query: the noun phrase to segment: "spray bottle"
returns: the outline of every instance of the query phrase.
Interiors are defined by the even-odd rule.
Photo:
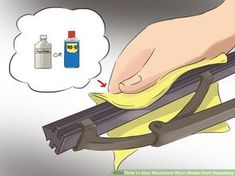
[[[68,31],[68,39],[65,40],[64,47],[64,67],[67,68],[78,68],[80,65],[80,51],[79,41],[75,36],[75,31]]]

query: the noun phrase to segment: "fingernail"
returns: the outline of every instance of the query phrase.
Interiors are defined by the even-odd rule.
[[[127,80],[120,83],[119,86],[129,86],[137,84],[142,81],[142,77],[139,75],[135,75],[137,76],[134,76],[131,78]]]

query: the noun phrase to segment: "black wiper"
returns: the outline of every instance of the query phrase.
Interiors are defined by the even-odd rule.
[[[146,108],[134,110],[129,110],[118,108],[107,102],[95,106],[44,126],[42,127],[46,137],[46,140],[50,140],[50,147],[55,149],[55,153],[58,154],[62,153],[70,149],[79,150],[85,148],[95,150],[104,150],[123,149],[139,147],[148,145],[159,146],[176,140],[189,135],[193,134],[209,127],[227,120],[235,116],[235,100],[231,100],[227,102],[204,111],[196,113],[194,112],[201,102],[203,97],[207,91],[209,85],[235,73],[235,52],[228,54],[228,62],[223,64],[215,64],[192,70],[179,77],[164,96]],[[98,136],[135,119],[174,101],[193,92],[197,92],[188,105],[184,108],[182,112],[176,116],[173,120],[167,123],[153,122],[149,126],[152,133],[144,135],[124,138],[101,138]]]

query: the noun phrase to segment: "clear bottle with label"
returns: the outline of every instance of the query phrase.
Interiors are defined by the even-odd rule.
[[[78,68],[80,65],[80,51],[79,41],[75,36],[75,31],[69,31],[68,34],[68,39],[65,40],[64,47],[64,67],[67,68]]]
[[[51,69],[52,67],[52,48],[51,44],[47,41],[47,35],[40,35],[40,40],[39,42],[35,44],[34,49],[34,65],[35,69]]]

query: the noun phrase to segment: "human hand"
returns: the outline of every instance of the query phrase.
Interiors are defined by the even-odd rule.
[[[114,67],[109,85],[109,91],[112,93],[117,93],[121,92],[126,93],[135,93],[140,92],[152,86],[163,76],[173,70],[186,65],[205,59],[213,58],[222,53],[226,53],[233,48],[235,41],[234,37],[230,32],[226,31],[223,25],[216,22],[215,15],[207,14],[207,15],[184,18],[165,21],[153,24],[144,29],[140,34],[131,41],[123,51],[117,60]],[[215,19],[213,21],[209,18]]]

